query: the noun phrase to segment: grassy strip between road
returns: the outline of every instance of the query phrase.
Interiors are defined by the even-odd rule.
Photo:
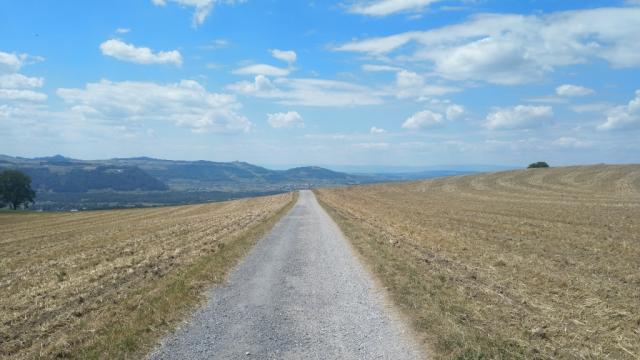
[[[116,321],[110,323],[96,333],[94,340],[86,347],[79,351],[79,359],[120,359],[137,358],[148,351],[158,338],[166,334],[180,321],[190,314],[193,309],[203,301],[203,291],[208,287],[221,283],[225,279],[227,274],[248,252],[293,206],[297,202],[298,193],[296,192],[290,203],[275,214],[258,225],[248,229],[235,238],[228,239],[217,253],[204,256],[188,267],[177,271],[151,286],[139,289],[133,293],[122,303],[120,316],[115,316]]]
[[[157,342],[193,311],[204,299],[204,290],[223,281],[228,273],[247,253],[291,208],[297,200],[297,193],[219,203],[167,208],[63,214],[49,214],[0,218],[0,224],[5,224],[18,239],[2,244],[4,261],[0,263],[0,288],[11,292],[17,297],[0,299],[4,328],[0,327],[0,357],[12,359],[43,358],[106,359],[136,359],[144,357]],[[26,226],[36,229],[33,234],[26,234],[23,245],[32,249],[29,256],[19,248],[21,229]]]

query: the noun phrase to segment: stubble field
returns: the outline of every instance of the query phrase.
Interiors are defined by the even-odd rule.
[[[593,166],[527,170],[446,178],[420,182],[317,190],[318,198],[333,217],[412,323],[434,359],[640,359],[640,165],[608,166]]]
[[[139,358],[154,341],[165,333],[198,302],[203,288],[223,280],[226,273],[277,220],[295,201],[295,193],[192,206],[69,213],[0,213],[0,358],[21,359],[46,358]]]

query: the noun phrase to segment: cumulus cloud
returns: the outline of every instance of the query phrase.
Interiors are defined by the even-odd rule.
[[[574,85],[569,84],[565,84],[560,86],[556,88],[556,94],[560,96],[567,97],[578,97],[591,95],[595,93],[595,91],[591,89],[585,87]]]
[[[291,64],[295,63],[297,59],[297,55],[296,52],[289,50],[287,51],[275,49],[273,49],[269,51],[273,57],[279,60],[281,60]]]
[[[193,16],[193,26],[196,27],[204,23],[204,22],[213,9],[215,4],[228,4],[232,5],[238,3],[242,3],[247,0],[151,0],[152,3],[157,6],[165,6],[167,2],[171,2],[187,7],[191,7],[195,9]]]
[[[460,117],[461,116],[465,113],[465,109],[463,106],[459,105],[449,105],[446,110],[446,114],[447,120],[454,120]]]
[[[17,55],[12,53],[8,53],[0,51],[0,74],[14,73],[19,71],[28,56],[24,54]]]
[[[232,95],[213,93],[209,92],[197,82],[192,80],[183,80],[178,83],[164,85],[151,82],[139,82],[131,81],[117,82],[103,80],[96,83],[89,83],[83,88],[62,88],[57,90],[57,94],[69,105],[74,113],[89,121],[108,123],[114,126],[150,122],[167,121],[190,129],[195,132],[208,132],[235,133],[250,131],[251,122],[237,112],[241,106]]]
[[[321,79],[297,78],[278,78],[273,81],[263,75],[257,75],[253,82],[243,81],[232,84],[227,87],[232,91],[239,94],[261,98],[274,99],[280,103],[286,105],[329,107],[360,106],[382,104],[382,98],[366,87],[345,82]]]
[[[443,115],[438,113],[433,112],[429,110],[425,110],[417,113],[408,118],[402,125],[402,128],[410,130],[421,130],[439,125],[443,122]]]
[[[379,134],[386,133],[386,130],[373,126],[372,128],[371,126],[370,133],[373,134]]]
[[[116,33],[121,34],[129,33],[132,30],[128,28],[117,28],[116,31]]]
[[[269,65],[265,64],[254,64],[237,69],[232,73],[239,75],[264,75],[269,76],[280,77],[289,75],[290,70]]]
[[[104,55],[113,57],[119,60],[140,64],[171,64],[177,66],[182,66],[182,57],[180,52],[176,50],[168,51],[161,51],[154,53],[150,48],[144,47],[137,47],[117,39],[111,39],[104,42],[99,46]]]
[[[637,90],[635,94],[635,98],[630,101],[627,105],[614,107],[607,112],[607,117],[605,122],[598,126],[599,129],[604,130],[614,130],[640,127],[640,90]]]
[[[302,116],[298,112],[290,111],[285,113],[283,112],[268,114],[267,113],[269,125],[273,128],[285,128],[304,127],[304,122]]]
[[[278,90],[273,83],[269,78],[263,75],[257,75],[253,82],[245,81],[239,82],[228,86],[229,89],[237,93],[245,95],[251,95],[261,97],[270,97],[279,91]]]
[[[41,88],[44,83],[44,79],[40,77],[30,77],[17,73],[13,73],[15,74],[0,75],[0,88],[10,89],[29,88]]]
[[[349,7],[348,11],[354,13],[371,16],[385,16],[401,12],[412,11],[419,11],[431,4],[442,0],[366,0],[364,1],[360,0]]]
[[[37,92],[30,90],[6,89],[0,89],[0,99],[16,101],[42,102],[48,99],[47,95],[43,93]]]
[[[441,95],[453,92],[460,91],[456,88],[446,86],[428,85],[423,77],[417,73],[405,70],[402,70],[396,73],[395,88],[392,92],[399,98],[417,98]]]
[[[402,60],[428,63],[439,76],[453,80],[474,80],[507,85],[526,83],[538,80],[558,67],[583,63],[594,60],[603,60],[617,68],[640,67],[640,44],[634,35],[640,32],[640,8],[622,7],[618,8],[605,8],[560,12],[542,15],[482,14],[471,17],[468,21],[431,30],[407,32],[384,37],[372,38],[350,42],[337,47],[333,50],[365,53],[374,56],[389,55],[404,48],[410,52],[397,57]]]
[[[31,89],[40,88],[44,85],[44,79],[40,77],[32,77],[26,76],[18,72],[26,62],[29,56],[25,54],[16,55],[12,53],[0,52],[0,101],[7,102],[11,104],[22,102],[42,102],[47,100],[48,96],[43,93],[31,90]],[[9,105],[4,105],[5,109],[9,109]]]
[[[495,130],[524,129],[539,127],[547,120],[553,116],[553,109],[548,106],[535,106],[520,105],[510,108],[503,108],[495,110],[488,115],[485,124],[488,129]]]

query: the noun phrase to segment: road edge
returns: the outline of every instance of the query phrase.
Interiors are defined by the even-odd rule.
[[[359,251],[353,241],[344,231],[340,225],[341,221],[340,215],[329,205],[323,201],[317,194],[317,190],[313,190],[313,194],[317,202],[333,223],[341,235],[347,240],[346,242],[355,259],[369,276],[381,297],[382,297],[384,308],[391,312],[391,318],[397,321],[408,338],[414,342],[425,359],[429,359],[432,352],[427,338],[416,331],[412,325],[411,316],[400,308],[393,299],[387,288],[378,276],[374,268],[374,264],[366,258],[366,256]]]

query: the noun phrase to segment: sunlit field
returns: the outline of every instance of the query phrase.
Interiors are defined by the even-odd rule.
[[[414,183],[368,186],[316,191],[320,200],[338,222],[424,338],[436,358],[532,358],[637,359],[640,349],[640,166],[603,166],[594,166],[528,170],[456,177]]]

